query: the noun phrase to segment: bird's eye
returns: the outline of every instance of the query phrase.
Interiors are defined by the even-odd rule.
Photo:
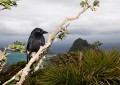
[[[36,30],[36,32],[41,32],[41,30]]]

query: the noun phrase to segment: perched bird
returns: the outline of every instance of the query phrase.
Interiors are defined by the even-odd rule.
[[[28,63],[31,58],[30,56],[32,52],[37,52],[40,48],[40,46],[44,46],[45,44],[45,39],[43,35],[44,34],[49,33],[40,28],[35,28],[31,33],[31,34],[28,40],[27,47],[27,61]]]

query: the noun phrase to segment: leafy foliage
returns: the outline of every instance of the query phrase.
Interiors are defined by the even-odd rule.
[[[99,41],[95,41],[97,42],[92,43],[92,45],[94,48],[95,49],[99,49],[100,46],[104,44],[103,43]]]
[[[86,1],[81,1],[80,5],[82,6],[80,7],[84,7],[86,3],[84,2]]]
[[[41,75],[43,74],[44,70],[45,69],[39,69],[39,70],[34,73],[33,73],[28,76],[27,77],[24,83],[22,84],[25,85],[41,85],[41,80],[39,79],[42,79]]]
[[[95,7],[99,7],[99,2],[100,4],[99,0],[94,0],[94,1],[92,5],[85,1],[81,1],[80,4],[80,5],[82,8],[87,7],[87,6],[91,8],[92,11],[96,11],[98,9]]]
[[[118,51],[114,49],[108,52],[101,50],[100,51],[90,50],[84,53],[83,52],[83,57],[82,54],[79,52],[72,52],[61,55],[60,55],[55,59],[51,65],[49,65],[45,70],[44,68],[44,73],[42,74],[42,78],[38,81],[40,81],[40,85],[118,85],[120,82],[120,55]]]
[[[17,6],[16,0],[0,0],[0,4],[3,8],[1,9],[7,9],[11,10],[11,6]]]
[[[98,6],[99,8],[99,1],[97,0],[95,0],[93,4],[93,6]]]
[[[1,81],[0,85],[11,78],[12,77],[19,71],[23,68],[25,67],[26,63],[27,62],[21,61],[23,62],[18,62],[15,64],[14,64],[8,68],[9,69],[5,72],[0,73],[0,81]],[[15,84],[10,84],[13,85]]]
[[[63,28],[58,35],[58,37],[57,38],[61,40],[65,39],[66,35],[70,34],[69,33],[69,30],[68,32],[67,27],[70,25],[68,24],[65,28],[64,26],[64,30]]]
[[[26,44],[18,41],[16,41],[16,43],[15,41],[13,45],[9,45],[8,48],[10,50],[14,51],[18,51],[22,52],[22,53],[26,51],[25,45]]]

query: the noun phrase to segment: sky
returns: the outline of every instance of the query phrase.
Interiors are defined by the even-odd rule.
[[[35,27],[39,27],[51,33],[57,25],[58,25],[67,17],[72,17],[76,15],[81,9],[80,4],[79,6],[81,0],[20,0],[17,2],[18,6],[16,7],[12,7],[12,10],[6,10],[0,11],[0,45],[5,45],[5,43],[9,42],[13,42],[14,40],[18,40],[27,41],[27,39],[31,32]],[[91,42],[99,40],[108,42],[120,43],[120,10],[120,5],[119,7],[120,0],[100,0],[100,6],[96,12],[92,12],[91,10],[87,10],[86,12],[81,15],[79,19],[74,21],[70,22],[70,26],[68,28],[70,32],[70,34],[66,39],[66,41],[63,41],[64,43],[71,39],[72,39],[71,43],[73,43],[73,42],[75,39],[80,37],[86,39]],[[91,2],[94,0],[89,0],[91,4]],[[48,34],[47,36],[46,34],[46,40],[47,38]]]

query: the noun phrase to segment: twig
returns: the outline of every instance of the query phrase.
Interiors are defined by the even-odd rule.
[[[21,75],[20,81],[16,83],[18,84],[15,85],[22,85],[25,80],[26,76],[29,74],[31,65],[37,60],[35,59],[40,59],[43,57],[39,56],[39,55],[43,53],[47,50],[48,50],[51,45],[52,45],[53,41],[57,35],[63,28],[62,28],[65,24],[67,21],[71,21],[74,20],[79,19],[80,15],[85,12],[89,7],[90,9],[90,6],[86,6],[88,7],[84,7],[82,11],[81,11],[74,17],[65,18],[61,24],[57,26],[53,32],[49,35],[47,43],[42,47],[41,46],[38,52],[37,52],[35,56],[31,58],[29,62],[24,69],[23,69],[16,75],[11,79],[7,82],[9,82],[14,79],[16,79],[14,78]],[[6,83],[2,84],[4,85],[8,84]]]
[[[61,29],[60,28],[68,21],[70,21],[78,19],[82,13],[86,11],[89,7],[86,8],[84,8],[81,12],[80,11],[76,17],[66,18],[64,20],[59,26],[55,28],[55,32],[54,30],[49,36],[48,41],[42,48],[41,46],[38,52],[37,52],[35,56],[31,59],[24,69],[23,69],[20,81],[16,84],[18,85],[22,85],[25,79],[25,78],[28,74],[30,70],[30,66],[33,65],[31,64],[35,62],[36,58],[38,58],[40,54],[44,52],[44,50],[48,49],[52,44],[53,40],[60,31]]]

